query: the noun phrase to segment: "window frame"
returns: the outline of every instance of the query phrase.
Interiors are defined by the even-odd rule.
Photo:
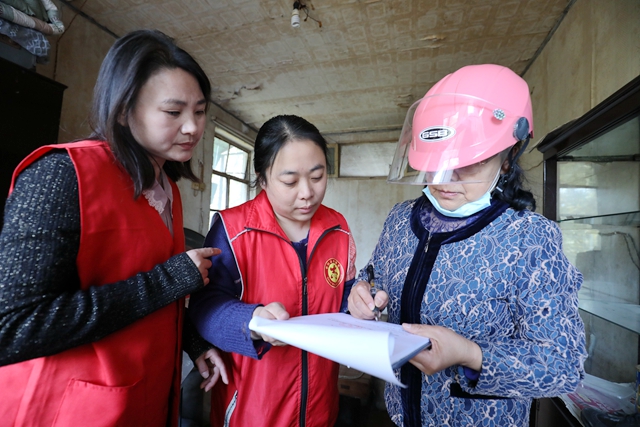
[[[211,160],[210,177],[216,176],[220,177],[226,181],[226,190],[224,207],[221,209],[211,209],[212,196],[210,191],[209,198],[209,214],[210,222],[215,213],[221,210],[229,208],[231,180],[243,184],[247,186],[246,200],[250,200],[254,195],[254,190],[251,186],[252,182],[253,170],[252,162],[254,153],[253,146],[248,140],[239,136],[233,132],[226,129],[218,124],[215,129],[213,142],[211,148]],[[238,178],[225,172],[221,172],[214,169],[213,161],[216,139],[220,140],[246,153],[247,153],[247,162],[245,172],[246,179]]]

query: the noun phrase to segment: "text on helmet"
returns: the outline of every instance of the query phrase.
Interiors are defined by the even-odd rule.
[[[420,134],[420,140],[427,142],[434,142],[448,139],[454,136],[456,132],[454,128],[449,127],[445,126],[435,126],[424,129]]]

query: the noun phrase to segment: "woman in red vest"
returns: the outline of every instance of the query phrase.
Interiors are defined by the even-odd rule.
[[[192,295],[189,312],[202,336],[229,354],[230,375],[228,385],[218,383],[212,393],[211,425],[241,427],[325,427],[334,425],[338,414],[338,364],[294,347],[282,345],[271,337],[259,335],[249,330],[248,324],[253,316],[282,319],[310,314],[337,312],[346,305],[346,299],[355,275],[355,245],[345,218],[339,213],[321,204],[327,185],[327,144],[317,128],[303,118],[287,115],[271,118],[261,128],[255,140],[254,167],[258,183],[263,190],[251,201],[216,214],[204,246],[218,247],[223,251],[213,261],[208,277],[216,284]]]
[[[190,158],[204,131],[210,88],[208,78],[192,57],[161,32],[146,30],[133,32],[116,41],[104,60],[95,87],[91,124],[94,132],[86,141],[40,147],[15,169],[0,240],[0,415],[3,426],[176,426],[182,347],[184,297],[208,284],[207,271],[219,249],[208,248],[185,251],[180,193],[175,183],[180,177],[198,181],[190,168]],[[202,386],[210,389],[220,376],[226,381],[226,372],[217,351],[185,325],[185,345],[206,379]]]

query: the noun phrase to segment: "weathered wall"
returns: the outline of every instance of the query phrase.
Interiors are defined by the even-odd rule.
[[[555,128],[586,113],[621,87],[640,74],[640,3],[636,0],[577,0],[549,42],[524,76],[530,87],[534,114],[534,144]],[[522,157],[523,166],[529,170],[528,178],[538,202],[538,212],[542,212],[542,154],[536,150]]]
[[[347,220],[353,234],[357,248],[356,268],[360,270],[366,265],[378,240],[385,218],[394,204],[402,201],[419,197],[421,193],[421,186],[388,184],[385,179],[349,179],[331,178],[325,195],[324,204],[342,213]]]
[[[64,93],[58,142],[65,142],[84,137],[90,133],[88,121],[93,89],[103,58],[115,40],[113,36],[88,21],[60,3],[57,4],[66,29],[60,37],[50,37],[51,46],[50,61],[47,65],[37,65],[37,72],[68,86]]]

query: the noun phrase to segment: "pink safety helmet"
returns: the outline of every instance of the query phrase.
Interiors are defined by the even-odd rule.
[[[451,182],[455,170],[479,163],[515,145],[519,141],[533,136],[533,122],[531,102],[527,83],[510,69],[499,65],[485,64],[466,66],[446,76],[434,85],[423,98],[412,105],[407,114],[388,178],[389,182],[425,185]],[[466,182],[458,178],[456,182]]]

